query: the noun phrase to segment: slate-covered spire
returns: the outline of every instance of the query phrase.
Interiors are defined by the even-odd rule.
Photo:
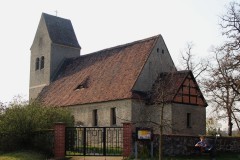
[[[70,20],[51,15],[44,13],[42,13],[38,27],[31,47],[30,77],[29,98],[30,100],[36,98],[43,88],[53,82],[59,71],[62,65],[67,59],[80,57],[80,52],[81,48],[77,40],[72,24]]]
[[[44,13],[42,13],[43,18],[44,17],[49,34],[50,38],[51,39],[53,43],[63,45],[79,48],[81,48],[77,40],[72,24],[70,20],[62,18]]]

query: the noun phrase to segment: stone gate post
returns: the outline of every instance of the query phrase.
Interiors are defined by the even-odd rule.
[[[123,123],[123,157],[127,157],[131,156],[132,152],[132,148],[133,140],[132,136],[133,130],[133,124],[131,123]]]
[[[58,122],[54,124],[54,155],[55,159],[63,159],[65,156],[65,130],[66,126],[65,123],[61,122]]]

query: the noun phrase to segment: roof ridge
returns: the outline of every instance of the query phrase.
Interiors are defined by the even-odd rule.
[[[167,74],[175,74],[184,73],[188,73],[192,71],[190,70],[181,70],[179,71],[173,71],[167,72],[163,72],[159,73],[164,75]]]
[[[79,57],[78,58],[92,55],[100,52],[105,52],[107,51],[116,49],[129,46],[132,45],[144,42],[157,38],[162,35],[159,34],[157,35],[146,38],[138,40],[123,44],[107,48],[96,51],[86,54],[82,55]]]
[[[61,19],[64,20],[72,21],[69,19],[60,17],[53,15],[42,12],[43,17],[44,16],[48,16]]]

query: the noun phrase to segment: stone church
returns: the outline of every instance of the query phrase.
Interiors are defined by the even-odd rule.
[[[123,122],[131,122],[138,126],[157,127],[163,114],[163,122],[166,126],[164,132],[168,134],[179,134],[192,135],[205,134],[206,122],[206,110],[207,104],[191,71],[177,71],[167,47],[161,35],[157,35],[152,37],[113,47],[104,49],[93,53],[81,55],[81,47],[78,42],[72,25],[70,20],[42,13],[40,20],[31,48],[30,80],[29,95],[29,100],[39,100],[43,105],[51,106],[66,107],[70,109],[75,118],[76,125],[81,126],[121,126]]]

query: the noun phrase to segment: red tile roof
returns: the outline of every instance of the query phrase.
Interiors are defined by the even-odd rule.
[[[39,95],[38,99],[43,103],[48,105],[59,106],[67,106],[81,104],[98,102],[116,100],[121,99],[132,98],[133,94],[131,90],[141,71],[148,57],[156,43],[159,37],[159,35],[150,38],[115,47],[99,51],[91,54],[80,56],[79,58],[71,59],[67,60],[62,67],[61,71],[55,81],[50,84],[51,85],[45,87]]]
[[[179,71],[175,72],[163,73],[159,74],[159,75],[153,86],[151,97],[151,100],[150,98],[151,103],[160,103],[164,102],[164,103],[173,101],[174,97],[184,80],[187,76],[189,73],[189,71]]]
[[[206,101],[203,96],[193,75],[191,71],[187,70],[182,70],[184,71],[180,71],[165,73],[161,73],[158,77],[156,81],[153,86],[152,92],[150,98],[150,103],[172,103],[170,102],[183,103],[196,105],[205,106],[206,108],[207,104]],[[186,87],[187,91],[186,92],[182,90],[181,91],[182,87]],[[196,101],[191,101],[189,97],[197,99]],[[186,97],[188,98],[186,102],[185,103],[185,98],[184,100],[182,99]],[[181,100],[177,99],[180,98]]]

